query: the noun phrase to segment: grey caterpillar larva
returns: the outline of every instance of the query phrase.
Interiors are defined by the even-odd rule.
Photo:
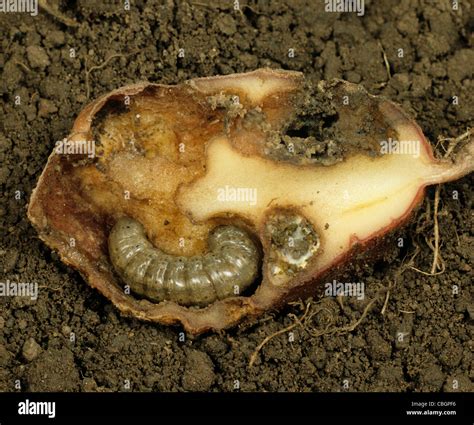
[[[158,302],[168,300],[183,305],[205,306],[217,300],[237,295],[246,289],[256,278],[260,261],[260,254],[256,245],[245,231],[234,226],[218,226],[210,233],[208,242],[209,250],[206,254],[190,257],[168,255],[148,242],[143,226],[138,222],[126,216],[119,219],[112,229],[108,241],[110,258],[115,270],[132,291],[149,299]]]

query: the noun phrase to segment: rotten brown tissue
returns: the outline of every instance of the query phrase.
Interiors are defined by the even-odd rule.
[[[164,324],[180,323],[192,334],[228,328],[306,295],[318,295],[323,284],[361,253],[370,254],[386,234],[406,223],[424,196],[425,186],[455,180],[473,171],[474,142],[467,143],[452,160],[437,160],[419,126],[398,106],[386,99],[369,95],[362,87],[340,80],[322,81],[313,87],[300,72],[260,69],[249,73],[194,79],[175,86],[142,83],[120,88],[92,102],[79,115],[67,140],[71,145],[93,140],[97,150],[92,158],[83,153],[63,154],[53,151],[30,200],[28,215],[42,240],[126,315]],[[220,230],[226,235],[239,235],[239,243],[226,236],[214,251],[210,247],[212,235]],[[117,241],[112,237],[123,223],[132,223],[133,235],[126,226]],[[207,293],[193,304],[193,297],[199,297],[200,284]]]

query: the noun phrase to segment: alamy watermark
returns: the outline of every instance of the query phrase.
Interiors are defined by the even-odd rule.
[[[55,153],[64,155],[71,154],[82,154],[87,155],[90,159],[95,157],[95,140],[76,140],[72,141],[65,138],[64,139],[56,142],[55,147]]]
[[[257,202],[257,188],[241,187],[234,187],[227,185],[217,189],[217,200],[220,202],[238,202],[247,203],[252,206],[255,206]]]
[[[38,286],[37,282],[13,282],[8,279],[7,278],[6,282],[0,282],[0,296],[11,297],[15,296],[24,297],[28,297],[32,299],[30,300],[36,301],[38,296]]]
[[[365,4],[364,0],[325,0],[325,12],[353,12],[357,13],[357,16],[363,16],[365,12]]]
[[[365,297],[365,286],[364,282],[339,282],[336,280],[334,280],[325,284],[325,296],[332,297],[341,296],[354,297],[358,300],[363,300]]]
[[[384,155],[389,154],[411,155],[418,159],[420,153],[420,142],[416,140],[407,140],[399,141],[391,138],[387,138],[389,139],[380,142],[380,153]]]
[[[27,399],[18,404],[18,415],[42,415],[46,416],[51,419],[56,417],[56,402],[51,402],[31,401]]]
[[[38,16],[38,0],[0,0],[0,13],[28,13],[32,16]]]

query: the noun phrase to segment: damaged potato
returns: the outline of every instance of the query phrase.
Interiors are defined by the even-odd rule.
[[[195,79],[173,86],[144,83],[118,89],[89,104],[77,118],[70,136],[52,153],[31,198],[27,214],[43,240],[60,254],[62,261],[78,269],[88,283],[113,302],[122,313],[162,324],[180,323],[192,334],[224,329],[302,296],[317,294],[321,284],[350,263],[356,254],[367,253],[390,232],[405,223],[423,196],[425,186],[460,178],[473,170],[474,142],[468,143],[453,161],[436,160],[420,128],[396,104],[368,94],[361,86],[338,80],[311,85],[299,72],[262,69],[250,73]],[[93,154],[83,148],[93,145]]]

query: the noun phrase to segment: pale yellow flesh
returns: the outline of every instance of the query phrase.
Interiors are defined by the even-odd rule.
[[[197,222],[202,222],[212,217],[230,213],[242,216],[251,221],[257,228],[261,227],[268,212],[275,207],[285,207],[298,206],[319,232],[321,237],[321,250],[312,266],[322,269],[328,266],[358,239],[363,240],[385,228],[408,211],[420,189],[434,172],[432,163],[423,148],[418,157],[406,154],[390,154],[373,158],[366,156],[355,156],[335,165],[299,167],[288,164],[255,157],[246,157],[234,150],[225,136],[210,141],[207,152],[207,174],[192,184],[182,188],[177,199],[178,205]],[[250,202],[244,197],[237,201],[223,201],[219,194],[226,186],[230,188],[244,188],[256,190],[256,203]],[[408,127],[400,129],[400,140],[415,140],[417,134]]]
[[[295,87],[296,82],[290,78],[287,79],[267,76],[263,79],[261,76],[244,74],[239,76],[235,76],[231,79],[227,77],[216,78],[211,81],[204,79],[196,80],[193,84],[201,91],[205,93],[214,94],[223,91],[233,91],[237,93],[244,93],[248,101],[252,104],[258,104],[264,101],[266,97],[270,96],[280,91],[289,90]],[[289,71],[287,75],[293,75]]]

